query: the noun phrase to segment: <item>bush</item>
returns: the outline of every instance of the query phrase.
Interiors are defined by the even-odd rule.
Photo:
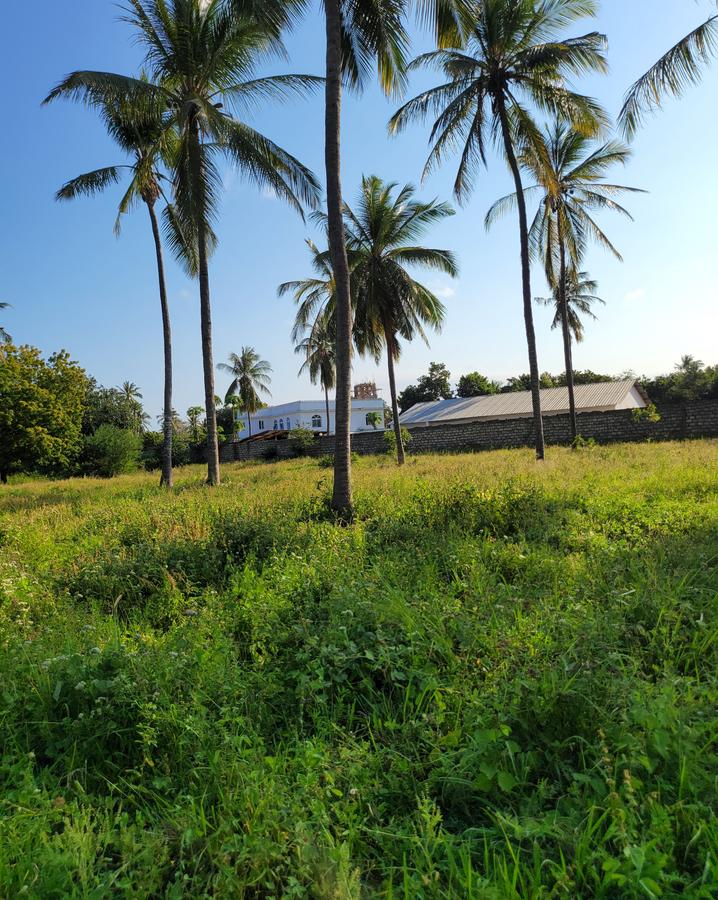
[[[397,451],[397,446],[396,437],[393,429],[384,432],[385,452],[389,455],[394,455]],[[407,450],[409,445],[412,441],[412,437],[409,431],[405,428],[401,428],[401,433],[404,449]]]
[[[140,436],[128,430],[109,425],[102,425],[91,435],[85,438],[83,470],[88,474],[100,477],[110,478],[117,475],[133,471],[138,468],[142,442]]]
[[[651,403],[647,407],[634,409],[632,414],[634,421],[639,422],[643,421],[654,424],[661,421],[661,416],[655,404]]]
[[[146,432],[143,437],[142,464],[149,472],[162,468],[162,454],[163,436],[162,432]],[[191,449],[190,442],[187,436],[183,434],[176,434],[173,436],[172,453],[173,467],[188,465],[191,461]]]
[[[310,429],[302,428],[292,429],[289,436],[295,453],[299,456],[304,456],[312,449],[315,443],[315,435]]]

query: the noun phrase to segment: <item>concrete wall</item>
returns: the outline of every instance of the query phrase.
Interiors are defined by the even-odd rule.
[[[602,444],[621,442],[660,441],[708,437],[718,437],[718,399],[681,404],[662,405],[659,409],[661,420],[655,423],[635,419],[633,409],[578,414],[579,430],[583,438],[592,438]],[[409,429],[412,439],[409,449],[411,453],[432,452],[460,452],[533,446],[533,424],[531,419],[514,419]],[[290,440],[271,442],[225,444],[221,448],[221,461],[260,459],[273,452],[278,458],[289,458],[295,454]],[[543,418],[546,444],[570,444],[570,423],[568,415],[554,415]],[[382,431],[352,435],[352,450],[363,455],[382,453],[386,447]],[[333,453],[334,437],[317,439],[310,452],[314,457]]]

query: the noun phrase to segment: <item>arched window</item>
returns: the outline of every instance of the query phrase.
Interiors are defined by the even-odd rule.
[[[312,428],[321,428],[322,426],[322,419],[320,415],[314,415],[312,418]]]
[[[258,423],[259,430],[261,431],[265,430],[265,427],[264,420],[259,420]]]
[[[274,420],[274,429],[275,431],[278,430],[278,424],[277,420]]]
[[[287,430],[291,430],[291,420],[288,416],[287,421]]]
[[[280,418],[279,423],[279,430],[284,430],[284,422],[283,418]]]

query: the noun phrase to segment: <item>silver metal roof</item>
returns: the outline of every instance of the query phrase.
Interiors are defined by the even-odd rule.
[[[416,404],[399,417],[403,425],[424,425],[458,423],[463,421],[481,419],[498,419],[527,417],[532,415],[532,402],[530,390],[462,399],[458,398]],[[618,407],[645,406],[644,399],[631,404],[629,396],[636,380],[628,379],[615,382],[603,382],[576,386],[574,391],[577,412],[612,410]],[[565,413],[569,409],[567,387],[540,390],[542,411],[546,415]]]

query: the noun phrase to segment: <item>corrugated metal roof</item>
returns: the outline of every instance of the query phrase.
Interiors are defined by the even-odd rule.
[[[453,399],[417,404],[401,415],[400,420],[403,425],[439,424],[478,419],[493,419],[526,417],[532,415],[531,391],[524,391],[461,399]],[[614,382],[603,382],[576,386],[574,392],[577,411],[610,410],[625,402],[629,393],[636,383],[633,379]],[[540,390],[542,411],[546,415],[557,414],[568,411],[568,389],[563,387]]]

